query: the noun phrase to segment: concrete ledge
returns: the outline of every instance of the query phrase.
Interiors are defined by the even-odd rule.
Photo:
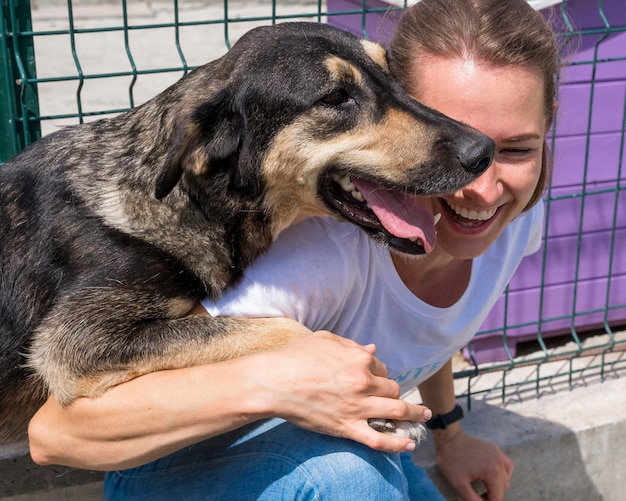
[[[574,382],[571,391],[567,379],[541,388],[537,399],[537,386],[533,383],[513,391],[502,400],[501,389],[481,398],[471,400],[472,411],[466,414],[463,425],[467,432],[499,444],[516,464],[510,490],[504,498],[508,501],[549,500],[619,501],[623,499],[626,482],[626,459],[623,453],[626,447],[626,371],[621,368],[621,374],[617,371],[609,371],[602,383],[599,374],[587,375]],[[435,465],[432,442],[427,441],[413,454],[417,463],[426,469],[448,500],[458,499]],[[476,379],[476,384],[496,387],[502,383],[502,374],[486,374]],[[568,367],[564,374],[569,374],[569,362],[560,361],[553,364]],[[518,378],[528,377],[529,368],[524,368]],[[578,363],[592,365],[588,359],[578,359]],[[508,374],[507,383],[516,376]],[[467,380],[458,382],[467,386]],[[614,357],[623,357],[621,352]]]
[[[92,501],[102,498],[102,473],[68,468],[59,466],[41,467],[31,461],[26,444],[13,444],[11,445],[0,446],[0,501],[8,500],[15,501],[42,501],[72,499],[78,501]]]

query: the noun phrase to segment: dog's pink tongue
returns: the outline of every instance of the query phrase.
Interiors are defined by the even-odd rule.
[[[369,204],[373,211],[387,231],[397,237],[405,239],[414,238],[421,240],[426,252],[431,252],[434,247],[436,239],[436,234],[433,215],[430,210],[423,205],[419,198],[397,191],[386,190],[375,184],[359,179],[352,179],[352,181]]]

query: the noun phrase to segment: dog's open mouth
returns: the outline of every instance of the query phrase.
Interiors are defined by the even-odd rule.
[[[376,238],[383,241],[392,248],[404,253],[413,254],[426,254],[434,248],[436,237],[435,225],[436,221],[432,213],[419,198],[402,191],[386,189],[372,182],[345,175],[333,174],[322,186],[321,191],[326,201],[345,218],[362,228]]]

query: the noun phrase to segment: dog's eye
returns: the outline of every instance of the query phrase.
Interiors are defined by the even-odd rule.
[[[320,103],[326,106],[335,107],[342,107],[347,105],[349,106],[357,104],[356,100],[344,89],[337,89],[332,91],[319,101]]]

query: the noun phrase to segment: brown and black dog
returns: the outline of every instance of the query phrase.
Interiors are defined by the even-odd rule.
[[[95,396],[120,383],[150,372],[213,362],[283,345],[308,332],[289,320],[221,318],[187,315],[203,296],[215,298],[238,281],[247,266],[271,245],[279,232],[305,217],[330,214],[360,226],[377,240],[401,253],[420,254],[435,232],[431,221],[412,235],[394,233],[369,205],[340,187],[346,178],[377,189],[391,206],[410,203],[411,195],[432,196],[456,191],[482,173],[492,160],[493,144],[487,137],[412,100],[390,74],[385,49],[327,25],[312,23],[287,23],[249,31],[224,57],[195,70],[146,104],[116,117],[63,129],[40,140],[0,168],[0,442],[24,438],[29,419],[50,392],[64,405],[81,396]]]

